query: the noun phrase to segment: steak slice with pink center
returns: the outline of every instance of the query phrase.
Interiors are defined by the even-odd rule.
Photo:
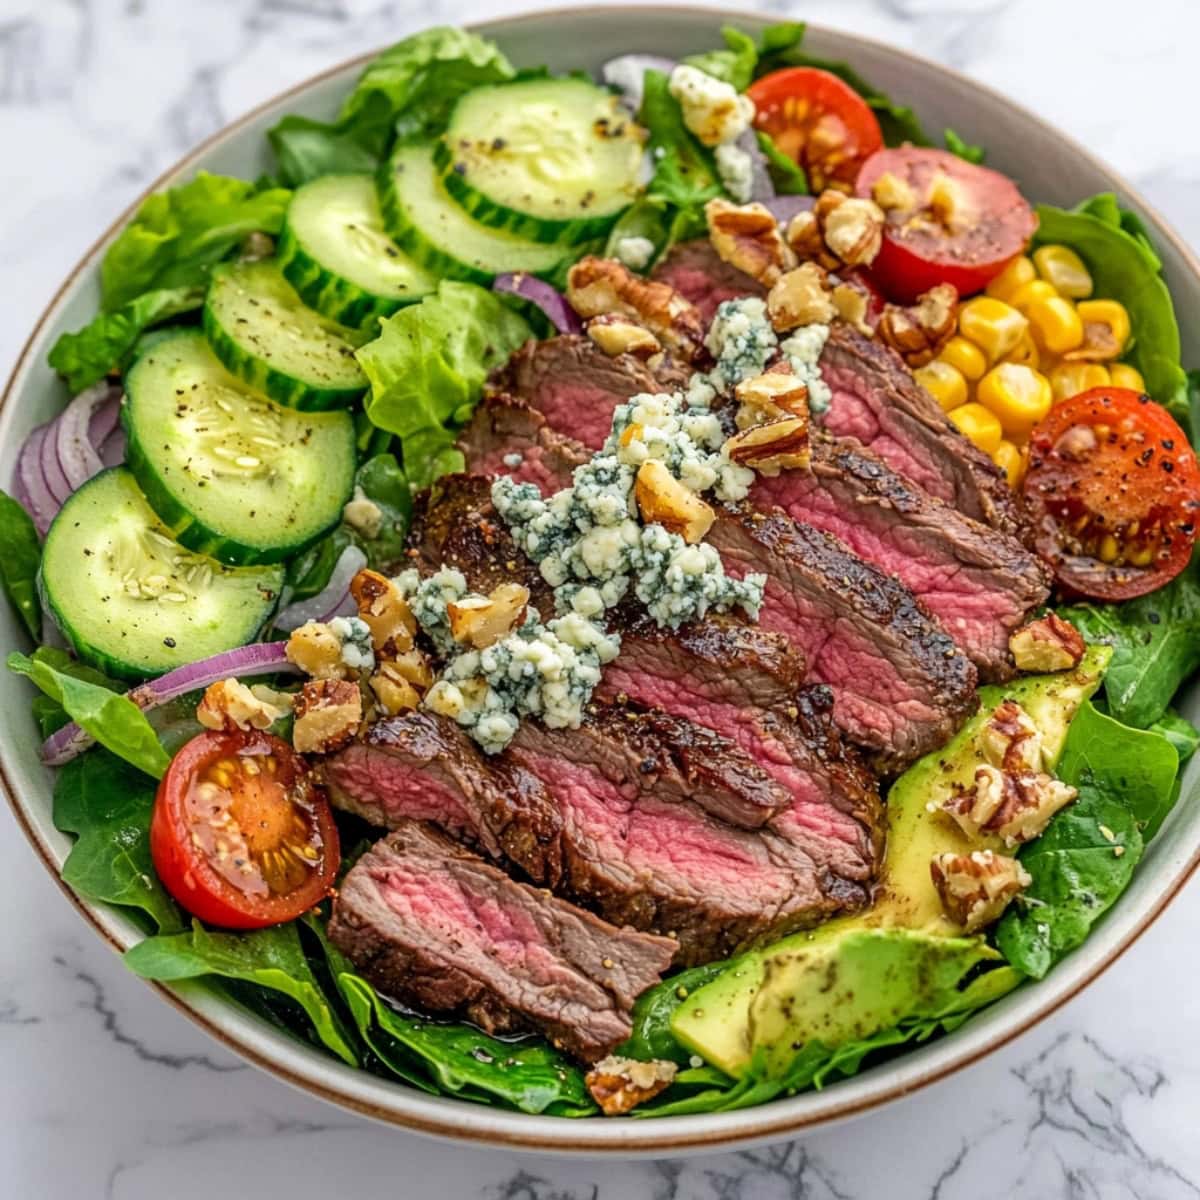
[[[405,822],[356,862],[339,888],[328,928],[330,939],[364,977],[386,995],[426,1012],[465,1017],[491,1034],[540,1029],[554,1044],[589,1062],[602,1057],[630,1035],[632,1004],[670,967],[676,944],[667,939],[618,928],[564,901],[515,880],[432,829],[415,822]]]
[[[754,278],[722,260],[708,239],[704,238],[681,243],[674,246],[652,273],[653,280],[667,283],[697,307],[706,323],[712,320],[720,304],[727,300],[748,296],[765,296],[767,290]]]

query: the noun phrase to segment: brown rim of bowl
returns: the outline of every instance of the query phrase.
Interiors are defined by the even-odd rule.
[[[925,1088],[987,1057],[1045,1020],[1089,986],[1130,948],[1166,909],[1200,867],[1199,846],[1138,924],[1067,992],[1047,1000],[1037,1011],[984,1047],[961,1055],[911,1082],[886,1088],[876,1096],[835,1106],[817,1115],[766,1119],[753,1129],[730,1135],[678,1132],[655,1135],[652,1121],[638,1125],[647,1135],[630,1137],[619,1143],[587,1136],[583,1122],[562,1120],[563,1138],[501,1131],[473,1131],[452,1122],[398,1113],[314,1081],[268,1057],[215,1024],[162,982],[147,981],[167,1002],[220,1043],[281,1080],[333,1104],[407,1130],[461,1142],[518,1149],[618,1155],[684,1151],[702,1147],[728,1148],[812,1129],[867,1112]],[[236,133],[262,112],[330,77],[374,58],[376,51],[349,58],[269,98],[205,139],[149,184],[86,251],[51,298],[22,347],[0,397],[0,412],[8,404],[17,378],[25,369],[34,343],[54,309],[94,255],[125,224],[147,197],[193,164],[198,156]],[[1127,198],[1153,217],[1191,271],[1200,278],[1200,259],[1138,191],[1094,154],[1036,114],[961,72],[876,39],[809,23],[809,28],[849,37],[909,61],[915,69],[938,71],[1007,105],[1057,138],[1118,184]],[[704,15],[718,21],[745,18],[769,21],[778,15],[758,12],[731,12],[715,5],[586,5],[537,11],[485,23],[515,25],[548,17],[598,13],[642,17],[655,11]],[[57,885],[83,918],[117,954],[125,949],[61,877],[54,852],[29,823],[0,760],[0,786],[19,826]]]

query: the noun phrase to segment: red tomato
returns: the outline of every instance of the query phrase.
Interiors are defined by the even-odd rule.
[[[756,106],[755,126],[769,134],[778,148],[805,169],[810,190],[817,195],[829,185],[849,192],[864,161],[884,144],[879,124],[868,104],[853,89],[829,71],[808,67],[795,67],[773,71],[751,85],[746,93]]]
[[[190,914],[217,926],[246,929],[278,924],[296,918],[322,900],[332,888],[340,860],[337,829],[323,791],[312,782],[305,764],[284,741],[267,733],[205,732],[192,739],[177,753],[158,788],[150,833],[152,860],[165,887]]]
[[[1200,505],[1200,470],[1186,435],[1165,409],[1131,389],[1101,386],[1060,402],[1031,434],[1029,467],[1023,485],[1023,497],[1035,526],[1035,549],[1052,567],[1061,586],[1072,593],[1105,600],[1123,600],[1154,591],[1179,574],[1188,563],[1196,536],[1196,515]]]
[[[856,182],[857,195],[881,200],[887,219],[881,251],[872,264],[872,273],[891,299],[907,304],[938,283],[950,283],[962,297],[981,291],[1011,259],[1023,251],[1037,224],[1033,211],[1010,179],[992,170],[971,164],[943,150],[907,146],[877,151],[862,167]],[[877,190],[876,185],[886,175],[891,177]]]

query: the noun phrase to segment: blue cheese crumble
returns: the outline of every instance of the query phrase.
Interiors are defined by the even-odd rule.
[[[718,307],[706,339],[706,347],[717,361],[715,369],[709,373],[708,382],[717,392],[729,392],[739,383],[762,374],[768,362],[778,350],[778,338],[769,318],[765,301],[755,296],[725,301]]]
[[[822,375],[819,366],[819,360],[830,333],[830,327],[825,324],[814,323],[797,329],[779,345],[797,378],[806,386],[808,394],[808,406],[811,413],[820,414],[827,411],[832,398],[832,392]]]
[[[328,623],[329,630],[341,643],[341,660],[344,665],[354,670],[373,670],[375,666],[375,658],[371,630],[364,620],[356,617],[334,617]]]
[[[732,143],[725,143],[716,148],[714,155],[717,172],[726,191],[735,202],[742,204],[750,202],[753,192],[753,164],[750,154],[739,146]]]

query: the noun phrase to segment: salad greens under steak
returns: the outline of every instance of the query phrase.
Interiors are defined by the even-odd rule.
[[[1185,374],[1171,296],[1146,227],[1110,195],[1035,209],[954,129],[939,150],[916,116],[843,64],[807,54],[802,24],[781,24],[676,62],[631,54],[606,65],[602,82],[515,66],[489,41],[446,27],[405,39],[370,62],[333,122],[288,115],[269,132],[276,174],[251,182],[206,173],[148,198],[103,256],[100,313],[48,355],[73,400],[23,446],[11,496],[0,492],[0,583],[36,648],[7,658],[36,687],[32,712],[54,780],[53,822],[76,839],[61,875],[84,898],[122,907],[146,935],[124,957],[142,977],[210,988],[349,1065],[432,1093],[556,1117],[684,1115],[745,1107],[829,1083],[946,1031],[1073,952],[1119,898],[1173,805],[1200,734],[1171,704],[1200,663],[1200,574],[1191,556],[1200,486],[1192,449],[1200,373]],[[327,760],[427,728],[463,732],[452,757],[534,802],[555,732],[602,724],[593,695],[624,646],[639,661],[737,607],[774,655],[820,684],[788,710],[753,717],[760,744],[826,738],[817,757],[862,804],[831,819],[871,862],[819,911],[801,906],[743,939],[710,928],[705,941],[607,900],[480,825],[472,842],[519,868],[513,880],[456,845],[457,883],[433,909],[471,900],[485,934],[511,899],[506,947],[532,926],[567,930],[542,976],[490,949],[536,996],[523,1007],[502,992],[440,1004],[421,976],[427,944],[362,948],[364,879],[415,928],[437,922],[381,865],[411,823],[322,788]],[[906,744],[848,705],[828,663],[776,616],[770,574],[733,566],[746,542],[767,547],[760,513],[791,473],[844,470],[829,448],[848,433],[866,443],[901,521],[960,508],[970,538],[1002,538],[1032,589],[1003,629],[998,660],[957,605],[858,562],[829,618],[879,611],[851,591],[906,597],[909,635],[943,661],[927,727],[912,716]],[[797,835],[753,749],[684,722],[622,693],[615,702],[630,746],[658,746],[619,803],[706,808],[686,836],[778,848]],[[568,427],[484,392],[518,380],[539,337],[554,333],[634,380],[611,410],[566,409]],[[475,527],[452,504],[480,413],[522,427],[485,493],[484,543],[512,550],[485,588],[447,550]],[[902,464],[863,430],[887,414],[837,427],[847,337],[863,372],[885,372],[895,406],[930,404]],[[557,989],[617,1014],[603,1061],[537,1007]],[[629,964],[553,958],[596,935],[676,970],[613,981]],[[715,752],[776,799],[712,784]],[[444,563],[431,571],[417,549],[442,510]],[[951,445],[959,491],[921,463]],[[442,974],[469,973],[470,937]]]

